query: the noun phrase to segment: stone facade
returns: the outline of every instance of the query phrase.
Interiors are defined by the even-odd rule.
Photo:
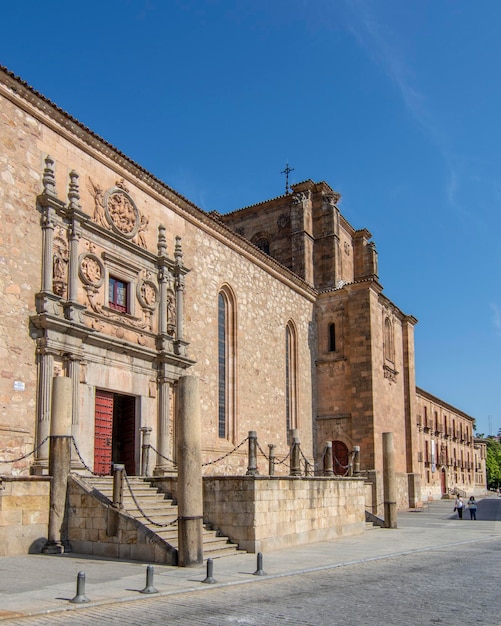
[[[141,432],[151,432],[151,470],[157,477],[170,473],[176,453],[177,380],[185,374],[200,378],[203,471],[205,475],[244,475],[247,463],[246,436],[256,430],[261,450],[258,458],[259,474],[267,474],[268,444],[273,444],[277,460],[287,459],[293,429],[300,435],[302,462],[321,475],[326,444],[332,442],[334,473],[344,475],[353,472],[354,451],[359,448],[360,473],[372,480],[377,503],[382,465],[381,433],[393,431],[400,506],[414,506],[427,479],[418,407],[422,393],[415,387],[413,319],[385,297],[378,273],[377,253],[369,230],[353,228],[338,210],[339,195],[325,182],[306,181],[293,186],[292,193],[227,214],[205,213],[7,71],[0,68],[0,326],[0,456],[2,472],[12,477],[47,473],[52,377],[63,374],[73,381],[72,416],[73,470],[109,473],[112,462],[124,463],[129,474],[140,472]],[[470,437],[456,442],[456,458],[474,464],[471,439],[474,419],[456,410]],[[472,488],[470,468],[450,473],[447,488]],[[276,474],[287,475],[288,463],[277,463]],[[423,494],[432,498],[441,494],[431,487]],[[434,398],[441,410],[452,412],[449,406]],[[477,471],[476,488],[485,487]]]

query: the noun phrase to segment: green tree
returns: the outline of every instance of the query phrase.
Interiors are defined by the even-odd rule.
[[[498,439],[491,438],[486,439],[487,447],[487,456],[486,461],[487,479],[488,489],[501,487],[501,444]]]

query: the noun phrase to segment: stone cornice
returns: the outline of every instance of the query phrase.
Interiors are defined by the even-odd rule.
[[[262,269],[311,301],[315,300],[316,290],[288,269],[264,253],[244,238],[233,232],[217,220],[211,217],[186,198],[169,187],[153,175],[31,87],[0,64],[0,94],[94,158],[113,170],[121,177],[133,177],[136,186],[159,202],[220,241],[235,251],[253,262]]]
[[[424,398],[431,401],[452,412],[470,421],[474,422],[475,418],[467,414],[437,397],[428,392],[423,389],[416,386],[416,395]]]

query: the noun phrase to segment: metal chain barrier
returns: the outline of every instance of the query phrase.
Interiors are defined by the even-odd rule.
[[[166,527],[171,526],[175,524],[179,521],[179,516],[174,520],[170,522],[160,523],[161,522],[156,522],[149,517],[144,511],[137,500],[135,495],[132,490],[127,474],[124,469],[124,476],[131,496],[136,507],[144,518],[150,523],[155,526],[160,527]]]
[[[305,463],[305,476],[312,475],[314,476],[314,468],[314,464],[309,461],[304,454],[301,448],[300,451],[301,456]],[[310,475],[308,468],[312,466],[313,469]]]
[[[285,463],[285,461],[289,458],[290,454],[290,449],[289,452],[285,458],[281,460],[277,460],[276,458],[273,458],[273,464],[275,465],[279,465]],[[271,460],[270,459],[269,455],[266,454],[260,445],[258,440],[256,440],[257,446],[262,455],[264,456],[267,461]],[[289,463],[288,465],[287,463],[286,467],[290,467]]]
[[[202,462],[202,467],[217,463],[223,460],[228,457],[234,453],[244,444],[248,441],[249,437],[246,437],[245,439],[232,450],[224,455],[214,460],[203,463]]]
[[[49,438],[50,437],[46,436],[41,443],[37,446],[31,451],[16,459],[7,460],[1,459],[0,458],[0,463],[15,463],[25,459],[34,454],[44,445]]]
[[[347,476],[350,470],[352,464],[350,463],[346,464],[348,465],[343,465],[338,459],[334,453],[333,455],[334,461],[337,465],[345,470],[343,476]]]
[[[83,458],[79,450],[74,437],[72,435],[71,438],[74,447],[79,459],[83,466],[85,470],[89,472],[94,476],[101,476],[104,474],[97,473],[92,470],[86,463]]]
[[[150,444],[148,446],[149,450],[150,449],[163,459],[171,463],[175,466],[177,466],[177,462],[167,457],[158,451],[155,447]]]

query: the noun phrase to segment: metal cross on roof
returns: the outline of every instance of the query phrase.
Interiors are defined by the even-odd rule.
[[[286,166],[286,167],[281,173],[286,175],[286,181],[285,192],[286,194],[290,193],[289,182],[289,173],[295,170],[293,169],[295,168],[290,168],[288,163],[287,161]]]

